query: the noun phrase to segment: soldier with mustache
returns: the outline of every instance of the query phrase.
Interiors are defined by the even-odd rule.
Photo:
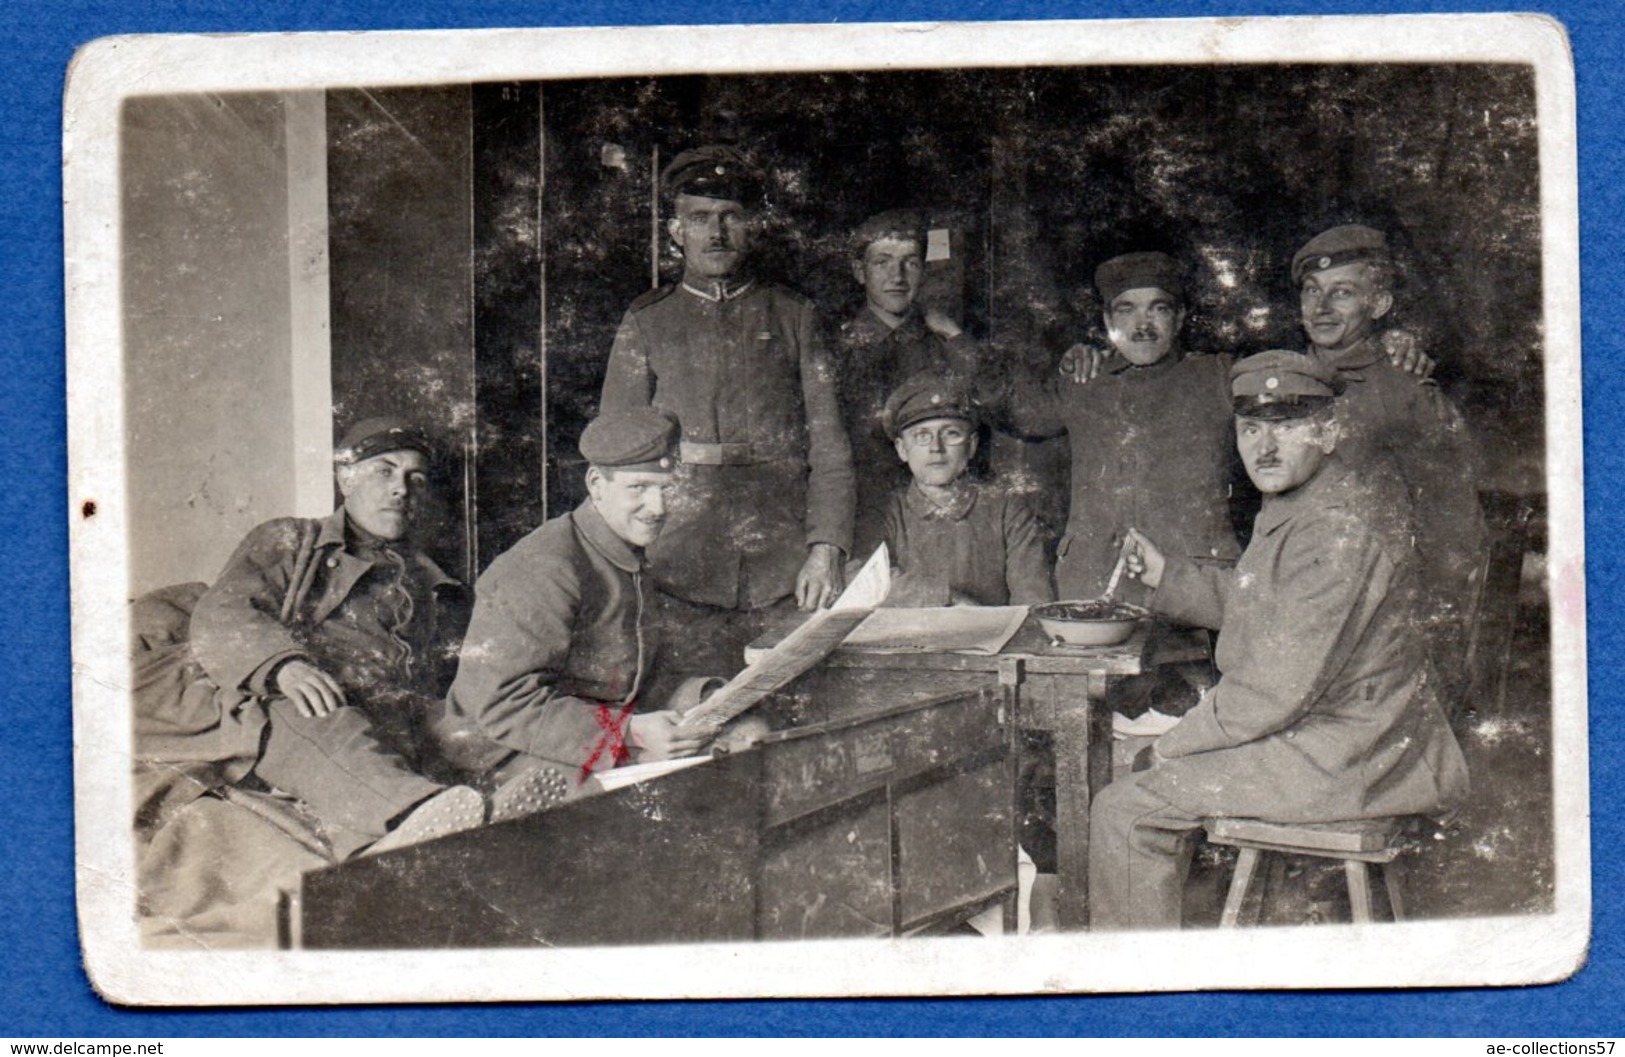
[[[1071,456],[1069,518],[1057,550],[1055,576],[1058,598],[1089,599],[1103,594],[1130,526],[1139,526],[1173,552],[1199,562],[1227,566],[1241,554],[1229,507],[1234,486],[1242,481],[1232,442],[1228,384],[1229,356],[1188,353],[1179,341],[1186,314],[1186,282],[1179,262],[1163,252],[1139,250],[1101,262],[1094,275],[1112,352],[1099,375],[1081,386],[1061,375],[1042,381],[1019,375],[1006,403],[1006,427],[1028,437],[1068,436]],[[1195,685],[1208,677],[1199,667],[1161,668],[1116,684],[1110,703],[1118,730],[1131,734],[1155,734],[1197,699]],[[1138,586],[1128,582],[1121,592],[1129,602],[1146,601]]]
[[[1419,577],[1407,511],[1388,502],[1342,459],[1337,372],[1313,357],[1274,349],[1240,361],[1228,372],[1234,404],[1234,443],[1264,502],[1245,553],[1234,570],[1204,568],[1132,529],[1124,552],[1128,574],[1153,591],[1151,609],[1178,622],[1217,629],[1219,681],[1146,754],[1152,766],[1115,780],[1092,801],[1089,873],[1092,929],[1178,928],[1194,834],[1213,816],[1314,823],[1441,813],[1460,805],[1469,791],[1466,764],[1439,702],[1423,637],[1412,632]]]
[[[1128,527],[1141,526],[1173,551],[1201,560],[1231,562],[1241,553],[1230,518],[1228,495],[1236,475],[1230,424],[1227,356],[1188,353],[1179,340],[1186,314],[1186,286],[1180,263],[1163,252],[1143,251],[1116,256],[1100,264],[1094,275],[1113,355],[1104,362],[1103,372],[1081,387],[1063,378],[1019,379],[1007,402],[1006,419],[1015,432],[1037,438],[1068,435],[1072,459],[1070,516],[1057,553],[1056,578],[1059,598],[1093,598],[1103,592]]]
[[[672,415],[680,425],[680,500],[672,504],[664,531],[648,550],[653,577],[664,597],[670,665],[693,674],[732,673],[743,667],[743,646],[761,632],[769,613],[797,607],[808,611],[831,604],[842,590],[844,557],[851,549],[854,486],[850,447],[838,406],[833,372],[815,311],[808,299],[747,272],[766,178],[735,147],[715,145],[680,152],[663,173],[662,184],[672,206],[667,232],[683,258],[682,280],[636,298],[619,327],[609,359],[601,400],[603,410],[655,407]]]

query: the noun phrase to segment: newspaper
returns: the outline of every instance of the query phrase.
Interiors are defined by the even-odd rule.
[[[685,716],[681,727],[718,727],[746,711],[772,692],[778,690],[825,658],[845,641],[849,634],[873,614],[889,592],[891,584],[889,551],[884,543],[878,547],[830,609],[818,610],[774,647],[752,661],[743,671]]]
[[[953,606],[924,608],[889,608],[875,611],[846,638],[844,645],[874,652],[946,651],[988,656],[999,653],[1021,627],[1028,613],[1026,606],[979,607]]]

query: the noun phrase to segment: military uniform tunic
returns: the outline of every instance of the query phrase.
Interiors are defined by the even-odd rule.
[[[1235,474],[1235,450],[1228,381],[1230,357],[1217,355],[1181,355],[1177,350],[1156,364],[1135,366],[1116,356],[1103,374],[1084,385],[1052,379],[1040,385],[1024,379],[1012,391],[1005,414],[1018,433],[1041,438],[1067,434],[1071,452],[1070,513],[1058,548],[1055,575],[1060,598],[1093,598],[1103,594],[1128,527],[1138,528],[1170,554],[1231,562],[1241,553],[1230,518],[1229,497]]]
[[[476,584],[476,602],[448,703],[458,748],[451,754],[467,769],[477,771],[508,765],[515,753],[557,763],[569,769],[597,770],[614,766],[626,719],[641,701],[656,644],[643,555],[613,532],[589,499],[571,513],[546,522],[492,562]]]
[[[1466,764],[1438,702],[1424,640],[1411,629],[1416,599],[1415,565],[1403,512],[1376,504],[1375,492],[1333,458],[1309,482],[1290,492],[1267,497],[1245,554],[1233,571],[1211,569],[1171,556],[1153,601],[1153,609],[1177,621],[1220,629],[1215,658],[1222,678],[1154,747],[1161,760],[1150,770],[1131,775],[1104,789],[1094,804],[1090,868],[1094,923],[1100,927],[1178,926],[1180,881],[1178,838],[1209,816],[1259,817],[1284,822],[1334,821],[1436,812],[1460,803],[1467,792]]]
[[[674,414],[682,429],[682,464],[663,532],[647,552],[653,576],[662,589],[684,601],[730,610],[760,610],[792,594],[809,545],[822,542],[850,551],[853,502],[851,450],[839,413],[833,371],[819,334],[814,309],[804,297],[772,284],[751,283],[720,298],[686,285],[653,291],[633,303],[616,334],[602,393],[603,409],[652,406]]]
[[[951,504],[941,508],[911,483],[893,495],[885,511],[884,537],[901,572],[887,604],[921,606],[946,605],[957,602],[979,605],[1030,605],[1052,600],[1054,595],[1042,539],[1034,517],[1024,498],[996,487],[961,480]]]
[[[921,372],[934,371],[971,379],[978,369],[978,354],[975,342],[964,334],[949,339],[929,329],[918,309],[911,310],[895,328],[889,326],[867,306],[841,326],[835,365],[841,414],[851,441],[856,488],[853,556],[865,559],[881,539],[882,519],[892,493],[909,483],[910,477],[881,421],[885,401],[904,381]]]
[[[381,837],[399,814],[442,788],[414,769],[462,623],[461,590],[427,556],[401,544],[374,539],[348,523],[343,507],[321,522],[280,518],[252,531],[193,611],[190,633],[192,652],[219,689],[216,724],[190,723],[197,749],[248,763],[262,780],[305,801],[322,821],[336,853],[344,855]],[[347,704],[326,717],[305,717],[275,689],[275,672],[294,659],[306,660],[335,677],[345,691]],[[184,755],[178,730],[167,738],[171,755]],[[280,617],[292,584],[295,603],[289,621]],[[247,770],[240,766],[225,769],[235,779]],[[313,546],[301,547],[301,537],[314,535]]]

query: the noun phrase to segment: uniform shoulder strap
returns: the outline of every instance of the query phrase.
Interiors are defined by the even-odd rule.
[[[279,614],[279,621],[288,627],[294,624],[296,615],[309,592],[317,564],[314,560],[315,544],[320,531],[320,521],[302,520],[300,524],[299,537],[292,571]]]
[[[645,292],[636,298],[631,304],[629,310],[634,311],[648,307],[661,301],[670,296],[676,289],[676,284],[665,284]]]

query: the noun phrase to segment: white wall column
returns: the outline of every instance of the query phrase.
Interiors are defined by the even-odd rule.
[[[284,98],[286,125],[288,244],[292,394],[292,427],[295,511],[299,516],[322,516],[332,511],[334,498],[331,456],[333,441],[329,275],[326,91],[288,92]]]

